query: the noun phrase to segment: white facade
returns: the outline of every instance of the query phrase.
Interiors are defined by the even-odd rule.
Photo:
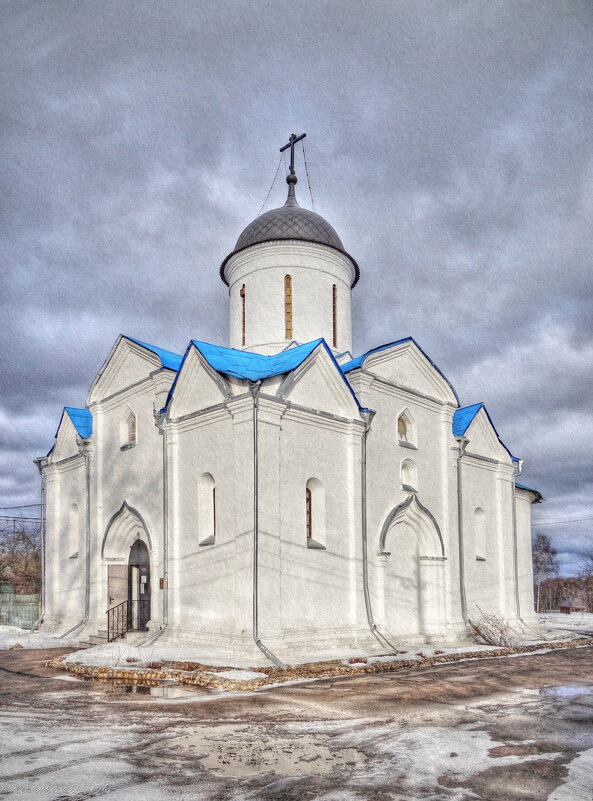
[[[46,626],[63,631],[79,625],[82,638],[107,630],[107,609],[131,610],[125,627],[140,628],[168,642],[191,644],[229,659],[295,661],[351,651],[384,652],[394,645],[466,638],[468,619],[492,610],[517,625],[533,622],[530,521],[530,504],[540,498],[537,492],[514,486],[519,464],[501,442],[483,405],[460,409],[454,389],[413,340],[400,340],[351,360],[351,308],[351,291],[359,270],[329,225],[315,214],[299,211],[293,196],[281,213],[283,226],[298,218],[299,236],[279,229],[274,211],[266,216],[265,233],[250,237],[225,260],[222,275],[229,289],[230,349],[192,342],[184,357],[120,336],[89,392],[86,410],[65,409],[53,448],[42,467],[46,524],[44,618]]]

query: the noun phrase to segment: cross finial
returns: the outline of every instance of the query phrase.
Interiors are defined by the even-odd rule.
[[[298,136],[296,134],[292,133],[287,144],[280,148],[280,152],[283,152],[289,148],[290,148],[290,160],[289,173],[286,178],[287,183],[289,187],[287,200],[285,205],[293,206],[298,204],[296,200],[295,189],[295,185],[297,182],[294,166],[294,150],[295,144],[305,138],[306,132]]]
[[[294,148],[296,143],[302,140],[306,137],[306,132],[298,136],[296,134],[292,133],[289,138],[289,142],[280,148],[280,152],[283,152],[289,148],[290,148],[290,157],[289,176],[287,176],[287,183],[296,183],[296,178],[294,166]],[[289,181],[290,176],[295,176],[295,181]]]

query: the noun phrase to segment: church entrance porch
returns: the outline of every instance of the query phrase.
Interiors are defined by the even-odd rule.
[[[124,503],[119,511],[111,520],[104,539],[102,550],[103,559],[107,562],[107,595],[106,599],[107,639],[111,641],[125,635],[127,631],[148,631],[148,624],[151,618],[151,562],[149,548],[150,538],[140,515]]]
[[[108,641],[112,641],[130,631],[147,631],[147,624],[150,619],[150,559],[147,547],[142,540],[136,540],[131,547],[128,565],[108,565],[108,598],[107,623]]]

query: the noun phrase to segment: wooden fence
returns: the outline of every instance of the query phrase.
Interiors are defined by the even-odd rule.
[[[0,625],[6,625],[19,627],[25,629],[30,629],[39,616],[40,610],[40,594],[20,595],[12,593],[0,593]]]

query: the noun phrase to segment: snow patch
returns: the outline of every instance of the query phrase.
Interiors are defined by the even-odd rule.
[[[43,649],[50,648],[69,647],[79,642],[81,635],[77,632],[65,638],[61,638],[59,634],[42,631],[31,631],[17,627],[4,625],[0,627],[0,650],[6,650],[16,645],[20,645],[25,649]]]
[[[548,801],[590,801],[592,797],[591,789],[593,785],[593,748],[583,752],[570,763],[568,765],[568,776],[565,782],[555,789],[548,797]]]

